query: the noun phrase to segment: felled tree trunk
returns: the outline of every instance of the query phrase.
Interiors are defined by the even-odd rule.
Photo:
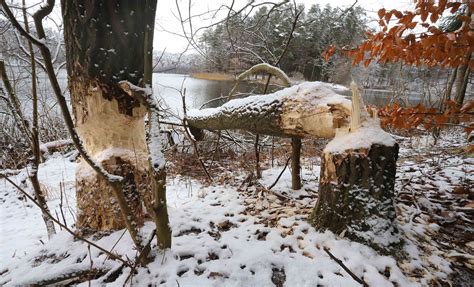
[[[153,26],[156,1],[150,0],[145,4],[140,1],[69,1],[63,0],[61,4],[64,22],[68,77],[76,128],[82,139],[87,152],[110,173],[123,176],[125,180],[123,184],[125,197],[138,225],[142,224],[146,216],[146,212],[143,208],[143,201],[151,204],[150,182],[147,170],[147,151],[144,120],[147,109],[137,100],[125,93],[117,84],[123,80],[138,85],[143,81],[145,44],[145,31]],[[76,190],[79,213],[76,226],[82,229],[105,230],[116,229],[125,227],[116,198],[107,181],[96,174],[88,164],[82,162],[76,172]]]
[[[192,127],[191,132],[198,136],[201,129],[215,130],[236,129],[249,131],[255,133],[283,137],[298,137],[313,136],[329,138],[335,136],[335,129],[348,125],[350,119],[351,101],[336,93],[342,91],[343,87],[319,82],[307,82],[281,90],[273,94],[252,96],[242,99],[232,100],[220,107],[200,110],[192,110],[188,111],[187,123]]]
[[[388,251],[400,240],[394,223],[396,215],[394,202],[395,196],[394,187],[398,146],[392,137],[379,128],[368,126],[336,138],[330,142],[323,152],[322,158],[318,200],[310,219],[312,225],[321,230],[330,230],[337,234],[343,234],[350,239],[367,244],[381,251]]]
[[[238,129],[260,134],[292,138],[292,189],[297,190],[301,188],[300,163],[301,137],[312,136],[329,138],[334,136],[336,128],[349,126],[351,111],[351,102],[343,96],[336,93],[343,92],[347,89],[340,86],[319,82],[306,82],[301,84],[287,88],[272,94],[251,96],[243,99],[232,100],[218,108],[198,110],[192,110],[188,112],[187,122],[194,137],[198,140],[204,138],[202,129],[215,130]],[[256,147],[256,157],[258,160],[258,151]]]

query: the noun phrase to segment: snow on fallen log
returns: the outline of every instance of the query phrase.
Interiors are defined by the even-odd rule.
[[[396,142],[392,135],[384,131],[381,127],[378,119],[366,119],[357,130],[349,132],[346,130],[338,130],[334,139],[329,142],[323,152],[334,153],[343,153],[348,150],[369,149],[372,145],[377,144],[384,146],[394,146]]]
[[[241,99],[232,100],[220,107],[200,110],[189,110],[187,119],[188,125],[194,128],[212,130],[241,129],[256,133],[284,137],[296,137],[313,136],[328,138],[334,137],[336,128],[349,126],[351,115],[351,101],[339,94],[348,90],[345,87],[321,82],[305,82],[267,95],[256,95]]]
[[[392,147],[396,144],[395,139],[388,133],[384,131],[381,127],[379,119],[375,115],[374,119],[370,117],[364,104],[356,83],[353,81],[351,84],[352,97],[351,124],[347,127],[341,128],[336,131],[335,138],[328,143],[324,150],[325,153],[342,153],[349,150],[367,149],[376,144],[383,146]]]
[[[55,151],[61,148],[69,145],[73,145],[73,141],[71,139],[67,139],[65,140],[58,140],[45,143],[42,143],[40,146],[40,150],[44,153],[48,152],[51,150]]]

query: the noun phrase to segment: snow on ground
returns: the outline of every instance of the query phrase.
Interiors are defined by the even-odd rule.
[[[31,254],[31,250],[35,247],[41,246],[48,241],[45,225],[42,219],[40,209],[30,202],[23,196],[11,185],[2,179],[0,182],[0,253],[0,270],[5,269],[12,260],[16,260],[24,258]],[[53,214],[58,215],[63,223],[63,217],[59,208],[60,204],[64,207],[63,212],[66,223],[70,226],[74,223],[76,206],[74,188],[75,183],[74,175],[76,164],[68,159],[58,154],[56,154],[45,163],[41,165],[38,175],[40,183],[47,192],[48,205]],[[31,192],[32,190],[30,182],[28,178],[28,172],[26,168],[17,175],[10,178],[23,188]],[[62,203],[61,200],[61,188],[63,191]]]
[[[417,194],[417,206],[403,202],[396,207],[402,211],[398,221],[407,239],[405,250],[410,257],[398,264],[394,258],[379,255],[369,247],[340,238],[329,232],[317,232],[305,221],[315,202],[319,169],[319,159],[306,159],[302,175],[305,187],[299,192],[290,191],[291,179],[288,168],[278,183],[269,191],[262,187],[269,187],[281,171],[282,166],[266,169],[258,184],[245,183],[245,174],[238,172],[233,185],[205,185],[185,175],[167,179],[167,193],[170,221],[173,232],[173,247],[163,254],[155,252],[155,260],[132,276],[127,267],[110,286],[129,284],[140,286],[150,284],[168,286],[286,286],[361,286],[324,251],[326,247],[353,272],[370,286],[426,286],[431,284],[431,279],[444,280],[452,270],[450,261],[435,242],[428,241],[432,246],[419,245],[420,238],[436,237],[441,226],[426,217],[426,209],[435,214],[444,207],[432,201],[430,194]],[[0,229],[0,285],[11,286],[23,285],[49,279],[73,271],[77,272],[93,268],[105,272],[119,266],[118,262],[107,260],[104,254],[62,231],[48,241],[44,225],[39,210],[29,202],[25,202],[12,186],[0,180]],[[397,190],[403,195],[407,188],[422,188],[428,181],[436,185],[436,191],[451,191],[456,186],[473,178],[465,169],[472,171],[474,161],[457,157],[443,158],[439,176],[430,181],[428,177],[422,178],[423,172],[429,172],[430,163],[410,157],[409,144],[421,148],[424,144],[401,139],[402,146]],[[40,167],[39,179],[49,191],[49,206],[62,218],[59,208],[61,198],[60,185],[64,187],[63,205],[66,222],[72,226],[75,211],[74,174],[76,164],[56,154]],[[94,241],[99,244],[129,258],[134,258],[136,254],[129,236],[121,229]],[[26,170],[11,179],[27,187]],[[147,236],[154,227],[148,222],[141,230]],[[92,286],[105,285],[101,278],[90,281]],[[425,183],[415,182],[421,178]],[[457,144],[447,142],[451,147]]]

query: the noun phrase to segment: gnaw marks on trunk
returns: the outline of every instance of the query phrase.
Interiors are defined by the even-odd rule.
[[[347,126],[350,120],[351,105],[350,101],[338,93],[346,88],[321,82],[306,82],[268,95],[256,95],[241,99],[232,100],[220,107],[200,110],[189,110],[187,121],[195,134],[201,129],[215,130],[236,129],[249,131],[254,133],[284,137],[298,137],[313,136],[329,138],[334,137],[336,128]]]
[[[350,239],[366,244],[384,253],[392,253],[401,242],[395,222],[396,217],[395,208],[395,193],[394,188],[396,169],[396,163],[398,156],[398,144],[380,128],[372,130],[372,133],[365,133],[363,127],[361,132],[353,136],[349,134],[333,141],[346,142],[345,146],[338,147],[330,143],[323,152],[322,159],[318,201],[310,217],[311,224],[321,230],[330,230],[337,234],[342,234]]]
[[[75,107],[76,129],[83,139],[83,143],[89,154],[111,174],[123,176],[125,179],[123,192],[139,226],[142,224],[146,213],[141,206],[144,198],[151,199],[147,168],[147,149],[145,139],[144,117],[146,113],[146,107],[137,104],[126,112],[121,109],[120,102],[124,103],[125,99],[117,100],[110,95],[103,94],[117,89],[96,81],[86,80],[78,81],[70,77],[70,87],[73,94],[72,100]],[[92,169],[87,163],[82,162],[76,173],[76,189],[79,212],[77,227],[95,230],[107,230],[123,228],[124,224],[117,201],[110,185],[96,173]],[[121,97],[129,97],[123,91]]]
[[[128,95],[117,84],[123,80],[138,85],[144,82],[145,55],[153,50],[146,43],[146,33],[152,33],[156,6],[156,0],[143,1],[96,1],[84,0],[72,1],[62,0],[61,5],[64,22],[64,32],[67,62],[68,81],[76,128],[89,155],[109,172],[126,178],[122,190],[117,191],[108,184],[106,179],[98,176],[83,162],[77,172],[76,181],[79,212],[77,228],[89,228],[97,230],[117,229],[125,227],[115,192],[124,193],[126,203],[120,201],[122,206],[129,205],[131,214],[127,216],[135,226],[143,222],[146,212],[143,208],[143,199],[150,198],[146,202],[151,204],[150,181],[147,168],[147,151],[144,119],[147,109],[136,99]]]

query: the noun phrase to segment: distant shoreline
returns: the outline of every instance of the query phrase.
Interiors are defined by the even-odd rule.
[[[199,72],[197,73],[192,73],[191,72],[190,77],[197,79],[207,80],[222,81],[235,81],[236,77],[232,74],[215,72]],[[267,78],[266,74],[264,77],[260,76],[256,79],[253,78],[253,76],[249,79],[250,78],[243,80],[245,81],[260,84],[265,84],[266,82],[266,76]],[[270,82],[271,85],[282,85],[281,79],[277,79],[273,76]]]
[[[196,73],[192,73],[191,72],[190,77],[197,79],[209,80],[222,81],[231,81],[235,80],[235,76],[231,74],[214,72],[200,72]]]

